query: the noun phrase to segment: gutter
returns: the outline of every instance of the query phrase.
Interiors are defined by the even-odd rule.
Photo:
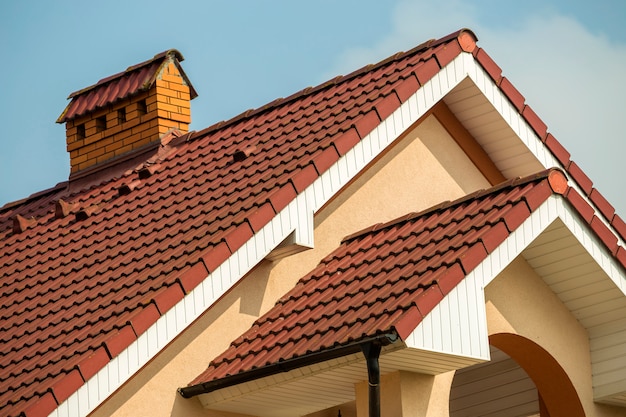
[[[365,346],[378,345],[378,355],[382,347],[393,343],[399,339],[397,334],[393,332],[355,341],[349,344],[285,360],[280,362],[257,368],[247,371],[191,386],[183,387],[178,388],[177,392],[184,398],[190,398],[199,395],[208,393],[261,378],[319,363],[329,360],[360,352],[365,352]],[[370,365],[368,361],[368,376],[370,371]],[[378,356],[376,356],[376,364],[378,361]]]

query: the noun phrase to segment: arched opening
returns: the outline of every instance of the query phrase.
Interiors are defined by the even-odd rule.
[[[490,343],[492,347],[492,361],[474,366],[458,371],[453,381],[450,396],[450,417],[479,416],[530,416],[553,417],[584,417],[583,407],[570,379],[554,357],[539,345],[519,335],[503,333],[490,336]]]
[[[521,336],[508,333],[500,333],[489,336],[490,344],[505,352],[520,365],[534,382],[539,392],[540,397],[545,408],[545,415],[551,417],[585,417],[584,411],[577,393],[569,377],[553,356],[537,344]]]

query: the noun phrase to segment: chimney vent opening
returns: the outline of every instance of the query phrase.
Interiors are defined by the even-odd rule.
[[[106,128],[106,116],[101,116],[96,119],[96,130],[97,132],[101,132],[105,130]]]
[[[86,134],[85,131],[85,125],[83,124],[79,124],[77,127],[77,139],[80,140],[85,139]]]
[[[143,100],[139,100],[137,104],[137,109],[139,116],[143,116],[143,115],[147,114],[147,104],[145,99],[141,99]]]
[[[122,123],[126,122],[126,109],[127,108],[123,107],[117,110],[117,114],[118,124],[122,124]]]
[[[100,172],[106,168],[114,166],[144,152],[147,147],[154,145],[167,130],[175,129],[181,132],[178,136],[188,132],[191,121],[190,100],[198,96],[179,64],[184,59],[177,50],[169,50],[157,55],[152,59],[130,67],[125,71],[103,79],[93,85],[70,94],[71,101],[57,120],[58,123],[66,123],[66,135],[67,149],[70,154],[70,181]],[[138,84],[137,80],[146,80]]]

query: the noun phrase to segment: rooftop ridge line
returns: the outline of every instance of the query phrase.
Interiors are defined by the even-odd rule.
[[[490,188],[478,190],[452,201],[446,201],[426,209],[419,212],[410,213],[385,223],[379,223],[344,237],[341,242],[342,245],[369,234],[393,227],[400,224],[428,215],[457,206],[471,200],[480,198],[497,193],[503,189],[516,187],[528,184],[533,182],[548,181],[553,192],[559,194],[564,194],[567,189],[567,177],[561,169],[557,168],[549,168],[549,169],[524,177],[519,177],[507,180]]]

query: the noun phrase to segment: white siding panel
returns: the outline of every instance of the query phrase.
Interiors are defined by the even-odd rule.
[[[464,282],[452,291],[422,322],[406,340],[408,347],[447,354],[487,359],[485,348],[488,344],[483,288],[546,230],[567,208],[560,197],[552,196],[539,208],[484,261],[465,278]],[[577,306],[582,308],[576,315],[595,325],[617,318],[626,304],[623,297],[609,298],[600,292],[603,303],[598,303],[598,298],[589,306]],[[540,256],[542,262],[541,273],[546,274],[557,272],[561,269],[575,265],[558,262],[548,263]],[[565,248],[563,253],[577,254],[574,249]],[[460,327],[471,328],[472,332],[462,331]],[[471,351],[466,350],[466,346],[471,346]],[[574,255],[574,259],[583,258]],[[477,340],[466,340],[473,337]],[[579,227],[580,233],[585,231]],[[568,217],[575,221],[573,216]]]
[[[405,343],[411,348],[449,355],[465,357],[480,360],[487,360],[490,358],[484,354],[488,349],[488,335],[486,331],[486,313],[484,305],[484,297],[482,285],[474,273],[471,273],[438,304],[422,321],[407,339]]]
[[[459,371],[455,374],[450,395],[450,417],[481,416],[524,416],[538,413],[539,409],[537,391],[532,381],[518,365],[504,353],[494,348],[490,362],[473,366]]]

